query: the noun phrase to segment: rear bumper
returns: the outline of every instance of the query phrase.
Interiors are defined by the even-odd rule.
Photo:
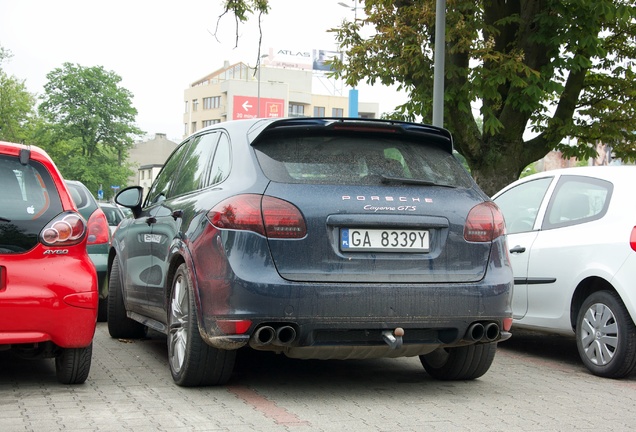
[[[94,336],[96,322],[98,297],[95,272],[92,264],[87,257],[83,260],[72,257],[64,258],[56,257],[51,259],[23,260],[8,258],[4,260],[7,270],[7,286],[0,290],[0,345],[27,344],[50,342],[61,348],[79,348],[89,346]]]
[[[52,305],[50,299],[43,298],[38,300],[31,299],[27,305],[22,300],[12,301],[0,296],[0,345],[40,343],[50,341],[61,348],[79,348],[88,346],[94,337],[96,318],[96,309],[89,309],[71,306],[62,301],[58,301],[56,305]],[[97,293],[90,293],[91,303],[97,303]]]
[[[386,356],[387,338],[397,329],[404,330],[399,349],[392,347],[391,354],[414,355],[429,352],[438,347],[493,342],[501,339],[512,319],[513,273],[506,254],[505,242],[494,242],[483,279],[475,282],[393,283],[383,281],[375,283],[291,281],[283,279],[259,239],[235,247],[226,245],[217,237],[201,243],[201,248],[192,251],[193,262],[189,263],[194,285],[201,334],[208,344],[223,349],[236,349],[248,344],[255,349],[284,351],[288,355],[310,358],[334,358],[327,352],[336,348],[338,358]],[[484,330],[495,325],[497,330],[494,338],[482,338],[473,325]],[[293,338],[286,337],[282,342],[276,338],[270,341],[271,329],[275,333],[293,334]],[[367,355],[364,350],[370,347],[374,353]],[[232,322],[240,323],[233,332]],[[257,334],[265,326],[265,334]]]
[[[455,346],[473,343],[492,342],[507,338],[503,319],[511,320],[512,312],[510,304],[512,285],[511,278],[501,283],[459,284],[434,285],[414,284],[303,284],[297,283],[263,284],[235,281],[231,284],[221,281],[199,285],[200,319],[202,333],[208,343],[219,348],[234,349],[248,344],[256,349],[285,351],[288,355],[304,347],[325,350],[334,349],[326,347],[381,347],[382,353],[387,346],[386,336],[401,328],[404,332],[401,343],[408,355],[423,354],[441,346]],[[264,342],[254,335],[263,327],[271,327],[275,333],[279,331],[293,331],[294,337],[281,343],[275,339]],[[496,337],[488,339],[484,337],[470,338],[469,327],[476,322],[482,325],[497,324]],[[250,320],[249,329],[242,335],[225,334],[218,322]],[[316,353],[310,353],[307,358],[321,357]],[[399,351],[393,350],[391,355],[400,356]],[[305,357],[301,352],[293,356]],[[387,352],[378,356],[388,356]]]

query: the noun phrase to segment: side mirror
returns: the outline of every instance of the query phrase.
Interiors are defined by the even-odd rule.
[[[142,187],[138,186],[131,186],[120,191],[115,197],[115,202],[120,205],[125,207],[131,209],[135,218],[138,217],[141,212],[141,205],[143,197],[143,191]]]

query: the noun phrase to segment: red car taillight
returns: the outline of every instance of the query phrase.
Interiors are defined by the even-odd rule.
[[[636,226],[634,227],[633,228],[630,237],[630,245],[632,249],[632,250],[636,251]]]
[[[497,205],[492,202],[484,202],[472,208],[468,215],[464,229],[464,237],[466,241],[475,242],[488,242],[492,241],[498,237],[505,234],[505,225],[503,216]]]
[[[109,243],[109,227],[107,219],[104,213],[101,209],[96,209],[91,215],[88,221],[88,238],[87,245]]]
[[[42,243],[48,246],[66,246],[76,244],[81,242],[86,232],[86,226],[83,218],[78,214],[74,212],[66,212],[61,214],[49,223],[40,233],[40,239]]]
[[[306,234],[306,225],[303,217],[298,208],[286,201],[277,198],[252,194],[245,194],[229,198],[216,205],[213,209],[209,211],[207,217],[214,226],[220,229],[229,229],[253,231],[269,238],[303,238]]]

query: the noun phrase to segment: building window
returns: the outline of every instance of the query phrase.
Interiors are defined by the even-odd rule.
[[[292,104],[290,102],[289,107],[289,116],[292,117],[300,117],[304,116],[304,105]]]
[[[193,112],[197,111],[198,107],[198,99],[193,99],[192,102],[192,108]]]
[[[324,117],[325,115],[325,107],[320,107],[316,106],[315,108],[314,106],[314,117]]]
[[[332,117],[343,117],[343,109],[341,108],[332,108]]]
[[[189,111],[189,101],[185,101],[185,113],[188,113]]]
[[[214,119],[212,120],[203,120],[202,123],[202,127],[207,127],[221,122],[220,121],[219,119]]]
[[[184,135],[187,135],[188,133],[188,124],[186,123],[184,123]]]
[[[191,128],[191,133],[194,133],[197,129],[196,127],[197,123],[195,120],[193,123],[192,121]]]
[[[203,110],[218,108],[220,107],[220,101],[221,97],[219,96],[215,96],[217,97],[209,97],[203,98]]]

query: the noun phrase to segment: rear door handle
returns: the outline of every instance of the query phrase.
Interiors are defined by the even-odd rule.
[[[526,250],[526,248],[519,245],[516,246],[509,250],[510,253],[524,253]]]

